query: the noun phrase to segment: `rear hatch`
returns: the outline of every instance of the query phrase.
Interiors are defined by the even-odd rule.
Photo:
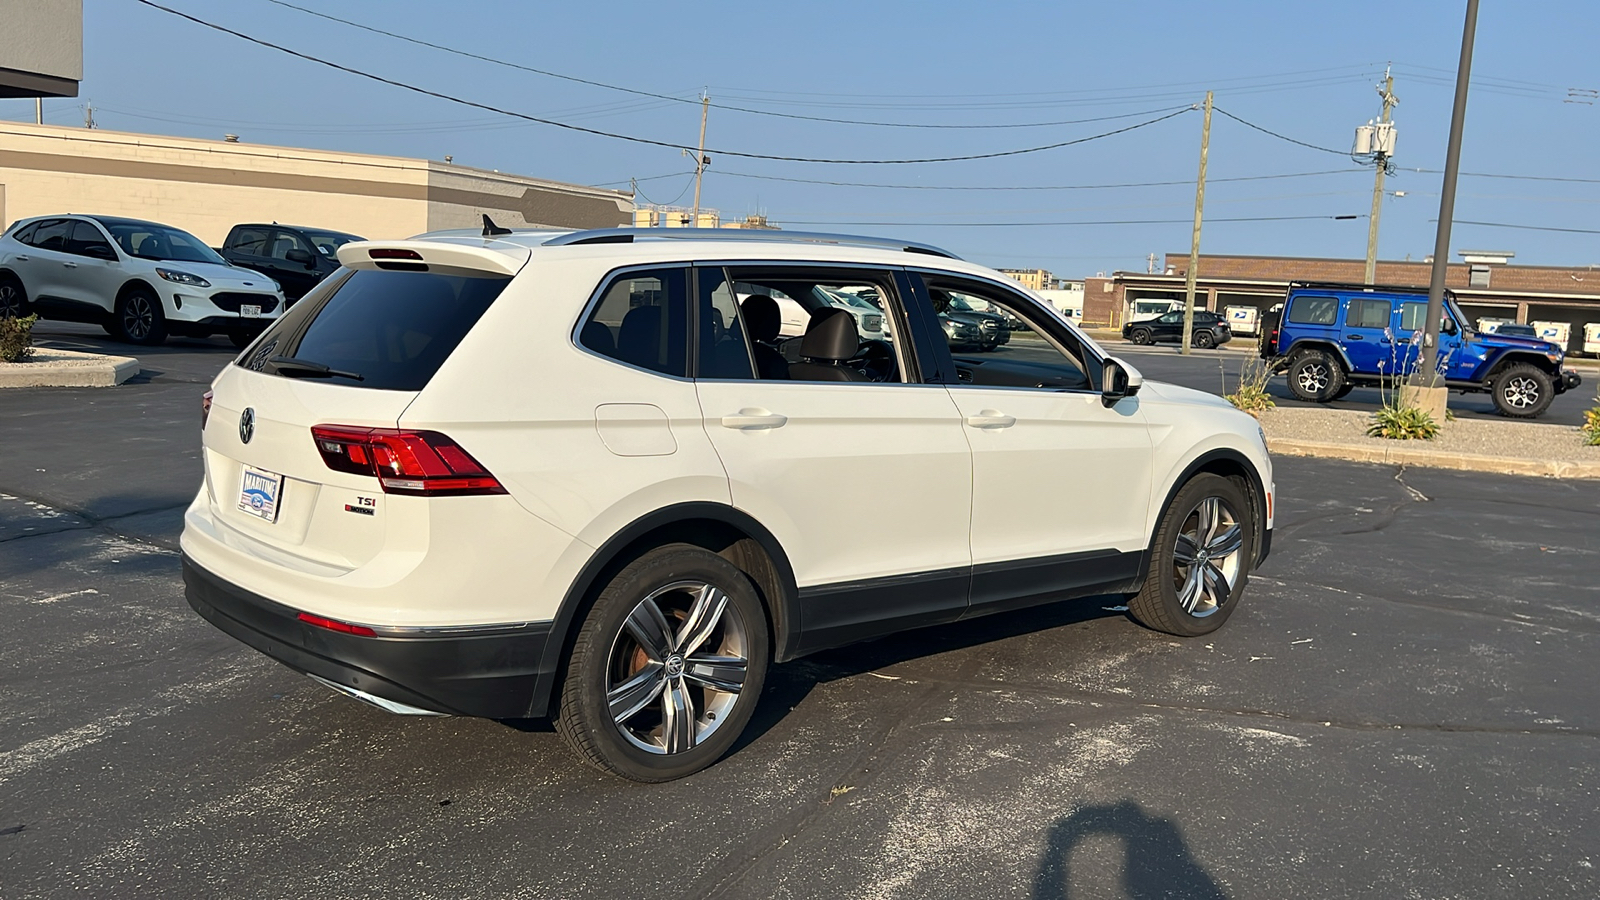
[[[424,244],[414,258],[381,256],[381,267],[364,255],[354,270],[340,272],[318,286],[216,378],[204,432],[205,475],[213,521],[226,544],[270,562],[312,574],[338,575],[363,565],[385,548],[422,551],[426,546],[426,497],[442,486],[459,493],[493,493],[472,480],[472,459],[440,435],[407,434],[396,427],[403,413],[496,298],[525,259],[479,250],[495,258],[429,265]],[[382,254],[398,245],[361,244],[354,252]]]

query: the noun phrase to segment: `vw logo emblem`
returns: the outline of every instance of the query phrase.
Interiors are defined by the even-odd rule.
[[[242,413],[239,422],[239,436],[242,443],[247,444],[250,442],[253,436],[254,424],[254,415],[253,408],[246,408]]]

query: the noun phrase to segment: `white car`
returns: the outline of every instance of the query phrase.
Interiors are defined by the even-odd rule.
[[[223,332],[242,348],[276,319],[286,304],[275,280],[252,270],[234,267],[192,234],[162,224],[108,216],[66,215],[21,219],[0,236],[0,316],[22,316],[34,312],[44,318],[99,323],[115,338],[138,344],[160,344],[170,333],[202,337]]]
[[[1271,548],[1273,473],[1258,423],[1213,395],[1144,380],[1001,274],[920,245],[869,238],[693,229],[611,229],[585,232],[444,233],[340,247],[342,265],[214,380],[203,417],[204,481],[186,514],[181,542],[188,601],[198,613],[235,638],[343,693],[397,713],[552,718],[577,755],[600,768],[638,781],[664,781],[697,772],[728,751],[752,715],[769,666],[818,650],[922,626],[1093,595],[1120,594],[1145,626],[1184,636],[1212,632],[1239,606],[1248,575]],[[861,356],[854,318],[838,309],[813,318],[795,363],[771,356],[778,325],[769,293],[832,289],[871,284],[895,323],[886,354]],[[957,361],[949,352],[929,292],[956,291],[985,299],[1026,321],[1039,348]]]

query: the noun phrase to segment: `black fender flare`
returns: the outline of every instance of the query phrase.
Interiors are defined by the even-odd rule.
[[[1301,338],[1293,343],[1281,356],[1287,366],[1297,352],[1308,349],[1319,349],[1329,351],[1336,355],[1347,373],[1352,372],[1354,368],[1345,351],[1334,342],[1323,338]]]
[[[1242,452],[1232,448],[1217,448],[1202,454],[1189,463],[1169,487],[1153,523],[1146,548],[1141,552],[1137,582],[1129,591],[1139,590],[1147,573],[1162,518],[1183,486],[1198,473],[1215,463],[1223,462],[1237,466],[1245,472],[1249,488],[1247,495],[1255,507],[1254,511],[1259,525],[1252,550],[1252,562],[1257,565],[1264,557],[1263,551],[1271,546],[1265,528],[1268,502],[1265,485],[1257,468]]]
[[[1523,362],[1531,364],[1551,375],[1555,379],[1559,380],[1560,372],[1560,364],[1553,363],[1543,354],[1524,349],[1508,349],[1501,352],[1485,363],[1481,380],[1487,388],[1489,383],[1506,366]]]
[[[544,648],[528,716],[538,717],[553,713],[550,707],[556,685],[563,674],[572,639],[603,577],[633,557],[624,557],[625,552],[647,534],[676,524],[709,521],[730,527],[759,544],[771,564],[778,596],[767,596],[773,628],[774,664],[793,658],[800,634],[800,617],[796,578],[781,545],[768,529],[746,513],[727,504],[701,501],[681,503],[655,510],[624,526],[605,541],[590,557],[568,587],[549,629],[549,638]]]

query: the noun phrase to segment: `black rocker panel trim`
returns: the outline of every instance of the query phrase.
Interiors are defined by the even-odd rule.
[[[955,568],[816,586],[800,589],[801,632],[798,653],[805,654],[910,629],[954,621],[962,616],[967,606],[972,578],[971,569],[965,566]]]
[[[1123,552],[1107,550],[984,564],[974,567],[970,603],[964,619],[1071,598],[1128,591],[1130,585],[1138,581],[1143,551]]]

